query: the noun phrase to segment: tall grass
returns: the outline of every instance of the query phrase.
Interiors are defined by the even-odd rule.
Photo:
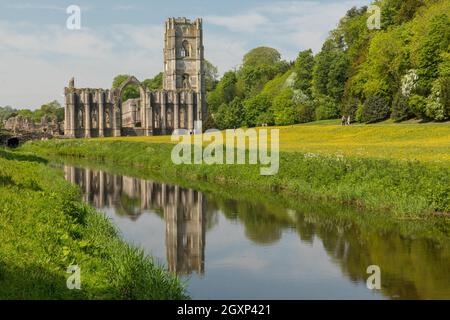
[[[170,155],[173,145],[130,141],[70,140],[54,140],[49,141],[29,143],[23,147],[24,151],[46,156],[72,156],[126,166],[134,166],[163,177],[182,177],[186,179],[204,181],[226,186],[290,193],[294,196],[325,200],[330,200],[373,210],[381,210],[399,217],[426,217],[433,213],[450,213],[450,168],[430,166],[418,161],[405,161],[343,156],[306,154],[293,152],[281,152],[280,157],[280,170],[276,176],[261,176],[257,165],[173,165]]]
[[[81,202],[78,189],[67,182],[53,169],[47,166],[44,159],[0,150],[0,299],[180,299],[185,298],[183,286],[176,277],[170,274],[150,257],[144,255],[142,250],[131,247],[122,240],[110,221],[103,215]],[[69,290],[65,284],[69,275],[66,271],[70,265],[78,265],[81,269],[81,290]]]

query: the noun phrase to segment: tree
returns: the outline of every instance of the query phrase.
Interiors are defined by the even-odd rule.
[[[296,73],[296,80],[293,88],[299,89],[310,96],[312,93],[311,87],[312,87],[313,74],[314,64],[315,64],[314,60],[314,56],[312,50],[308,49],[300,52],[296,61],[295,62],[294,70]]]
[[[209,111],[213,113],[217,111],[222,104],[228,104],[237,96],[237,92],[236,88],[237,78],[235,72],[231,71],[225,73],[219,82],[215,89],[207,94],[207,102]]]
[[[287,88],[280,92],[280,94],[276,97],[275,97],[273,101],[272,108],[274,116],[275,125],[290,125],[295,123],[296,118],[295,109],[295,105],[293,101],[293,93],[291,89]]]
[[[243,62],[243,67],[255,67],[263,65],[273,65],[281,61],[281,54],[275,49],[268,47],[259,47],[253,49],[244,55]]]
[[[146,80],[142,81],[142,84],[150,90],[158,90],[163,88],[163,74],[162,72],[158,74],[153,78],[149,79],[144,79]]]
[[[275,49],[267,47],[261,47],[250,50],[244,57],[242,65],[238,73],[238,86],[247,98],[260,92],[265,84],[272,79],[278,74],[286,72],[289,66],[286,62],[282,61],[280,53]]]
[[[219,129],[223,130],[226,129],[230,129],[237,128],[242,126],[243,113],[243,109],[242,102],[240,98],[237,97],[228,105],[224,103],[220,106],[216,114],[214,119]]]
[[[438,67],[443,61],[443,53],[448,52],[450,44],[450,18],[446,13],[433,18],[431,22],[430,29],[422,45],[419,50],[418,60],[418,64],[419,85],[429,93],[434,82],[438,77]]]
[[[127,101],[128,99],[132,99],[139,98],[140,96],[140,92],[138,86],[133,84],[129,84],[126,88],[125,87],[122,93],[122,99],[123,101]],[[124,82],[131,76],[128,75],[118,75],[113,79],[112,88],[114,89],[119,88],[122,84]]]
[[[245,125],[249,126],[249,127],[262,125],[264,123],[270,123],[270,118],[268,114],[271,107],[271,101],[270,97],[265,94],[261,93],[248,99],[243,102],[244,114],[244,121]]]
[[[17,112],[17,110],[9,106],[4,106],[6,107],[0,107],[0,128],[3,127],[3,123],[11,117],[15,116],[15,115]]]
[[[206,88],[206,92],[209,92],[214,90],[218,83],[218,68],[212,64],[212,63],[205,59],[204,63],[204,67]]]
[[[390,108],[390,104],[388,99],[385,95],[381,94],[377,94],[369,97],[365,102],[362,109],[361,120],[367,123],[373,123],[381,121],[389,118]]]

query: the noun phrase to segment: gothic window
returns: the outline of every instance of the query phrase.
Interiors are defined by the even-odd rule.
[[[182,43],[181,53],[181,57],[190,57],[191,54],[190,45],[188,42],[189,41],[184,40]]]

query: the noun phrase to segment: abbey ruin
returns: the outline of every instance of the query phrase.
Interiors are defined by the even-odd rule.
[[[170,134],[177,129],[184,129],[192,133],[194,129],[194,121],[202,120],[206,112],[203,35],[201,19],[197,19],[193,22],[185,18],[169,18],[165,23],[163,89],[152,91],[145,87],[133,76],[129,77],[119,88],[109,89],[76,88],[73,77],[65,89],[65,110],[64,131],[65,137],[76,138],[163,135]],[[129,85],[139,86],[140,98],[122,101],[123,90]]]

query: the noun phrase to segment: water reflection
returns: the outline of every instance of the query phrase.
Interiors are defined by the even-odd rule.
[[[64,166],[65,178],[72,183],[80,186],[85,202],[93,204],[96,208],[103,209],[109,207],[114,207],[117,214],[128,216],[131,220],[136,221],[146,210],[154,210],[164,218],[165,224],[166,257],[169,270],[180,275],[186,275],[196,271],[199,275],[204,273],[205,229],[204,208],[205,202],[201,193],[193,190],[184,189],[177,186],[156,183],[130,177],[108,174],[101,171]]]
[[[242,299],[337,298],[343,299],[404,298],[415,299],[450,298],[450,252],[447,247],[422,238],[413,239],[402,237],[398,229],[407,227],[403,221],[396,228],[382,219],[362,218],[358,224],[342,217],[354,214],[351,209],[330,204],[303,204],[298,200],[293,208],[276,198],[268,200],[269,195],[252,193],[252,200],[226,196],[219,192],[205,194],[177,186],[107,173],[103,171],[64,165],[65,178],[80,187],[85,200],[97,208],[108,212],[123,233],[125,238],[142,246],[151,254],[165,261],[170,271],[189,278],[189,293],[195,298]],[[366,288],[367,267],[373,264],[380,266],[382,273],[382,291],[371,291]]]

